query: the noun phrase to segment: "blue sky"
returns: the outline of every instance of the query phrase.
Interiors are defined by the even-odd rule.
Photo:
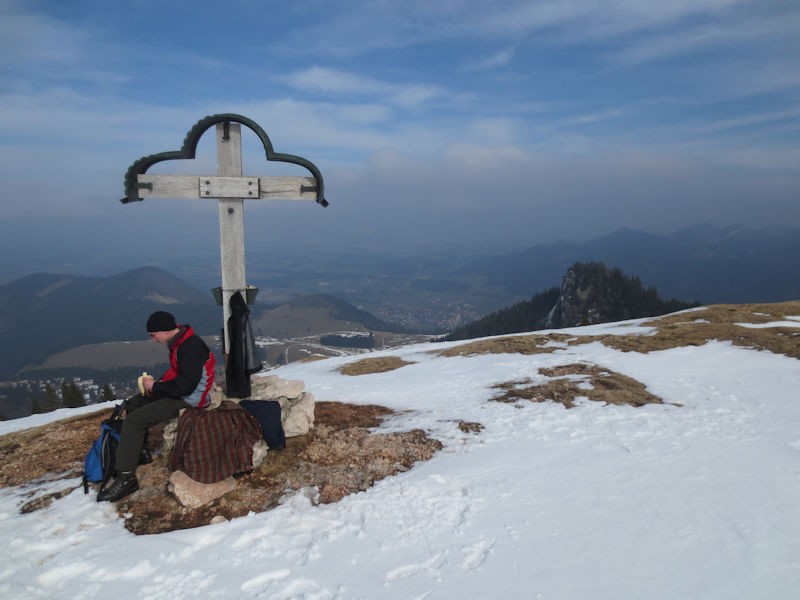
[[[128,166],[141,156],[179,148],[190,126],[206,115],[231,111],[251,118],[266,130],[276,151],[303,156],[321,168],[330,204],[262,202],[246,206],[247,241],[395,249],[441,244],[470,246],[527,245],[561,239],[589,239],[625,226],[663,233],[692,223],[798,226],[800,219],[800,4],[796,0],[550,1],[497,2],[460,0],[323,2],[99,0],[75,1],[0,0],[0,172],[5,200],[0,222],[6,231],[4,261],[42,253],[63,256],[125,246],[127,253],[218,248],[217,210],[209,201],[153,200],[122,206],[123,178]],[[272,174],[257,144],[245,134],[245,174]],[[194,172],[214,169],[213,144],[203,139]]]

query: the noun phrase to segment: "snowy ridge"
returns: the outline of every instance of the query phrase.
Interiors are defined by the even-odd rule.
[[[315,505],[315,489],[287,495],[282,505],[272,511],[197,529],[137,537],[125,530],[112,505],[99,504],[79,490],[32,514],[19,515],[19,504],[30,499],[27,488],[0,488],[0,595],[4,598],[243,598],[298,599],[547,598],[562,599],[789,598],[800,588],[800,363],[794,358],[713,342],[644,354],[617,351],[597,342],[534,355],[503,354],[445,357],[433,352],[460,342],[419,345],[369,354],[398,356],[410,363],[394,371],[351,377],[336,368],[364,357],[351,356],[283,367],[271,372],[287,379],[301,379],[317,399],[385,405],[400,412],[381,427],[388,429],[423,428],[445,445],[433,459],[336,504]],[[579,362],[592,363],[637,379],[666,402],[637,408],[584,401],[570,411],[556,403],[491,403],[492,384],[523,379],[544,380],[538,369]],[[634,321],[562,330],[573,335],[649,335],[653,329]],[[65,416],[57,412],[1,424],[0,434]],[[479,422],[486,428],[478,434],[461,432],[457,421]],[[800,328],[800,319],[792,316],[780,324]]]

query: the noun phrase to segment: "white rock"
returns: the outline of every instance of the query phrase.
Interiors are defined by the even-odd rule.
[[[176,470],[170,476],[167,488],[169,492],[173,494],[181,505],[190,508],[198,508],[220,497],[236,488],[236,483],[233,477],[229,477],[222,481],[210,484],[206,484],[195,481],[182,471]]]

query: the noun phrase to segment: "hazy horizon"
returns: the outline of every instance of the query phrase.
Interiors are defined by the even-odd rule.
[[[268,133],[275,151],[304,157],[321,169],[330,206],[324,209],[311,202],[248,201],[245,205],[246,241],[256,238],[268,249],[310,244],[322,250],[343,245],[366,249],[549,242],[568,237],[593,238],[625,226],[663,234],[697,221],[767,227],[800,222],[800,108],[800,4],[729,0],[652,4],[613,0],[605,3],[514,0],[503,5],[485,1],[376,3],[356,1],[329,6],[305,0],[284,4],[202,0],[62,3],[9,0],[0,5],[0,178],[3,182],[3,273],[10,264],[42,252],[69,258],[76,251],[149,257],[218,248],[218,214],[215,201],[154,199],[122,206],[125,171],[140,157],[180,148],[190,127],[208,114],[237,113],[254,120]],[[193,164],[158,164],[149,171],[215,174],[213,134],[206,132]],[[248,176],[285,173],[267,161],[255,134],[243,130],[243,169]]]
[[[144,266],[155,266],[168,271],[203,271],[217,273],[209,279],[207,275],[188,282],[201,287],[218,280],[220,264],[218,238],[208,240],[206,245],[180,248],[180,240],[143,245],[131,253],[123,242],[109,246],[97,247],[90,235],[72,236],[72,243],[55,248],[45,245],[34,245],[23,255],[14,255],[14,261],[0,261],[0,285],[34,273],[66,274],[93,277],[106,277]],[[773,227],[757,228],[734,223],[717,226],[709,223],[694,223],[664,233],[637,228],[617,227],[595,236],[568,235],[548,240],[531,240],[481,241],[444,241],[432,240],[426,245],[412,245],[372,247],[345,243],[330,245],[312,240],[297,246],[278,244],[271,248],[269,241],[260,241],[251,233],[249,240],[246,234],[246,260],[254,270],[268,270],[270,261],[296,262],[298,267],[357,258],[369,262],[381,260],[410,260],[417,257],[436,258],[447,261],[472,257],[499,255],[527,250],[533,247],[559,242],[579,244],[594,241],[627,229],[655,235],[673,235],[686,228],[708,225],[720,229],[740,227],[765,232],[784,233],[800,230],[784,223]],[[4,240],[13,248],[17,243],[13,241],[16,236],[30,240],[27,233],[14,230]],[[46,239],[48,234],[40,231],[39,235]],[[206,261],[199,265],[198,260]]]

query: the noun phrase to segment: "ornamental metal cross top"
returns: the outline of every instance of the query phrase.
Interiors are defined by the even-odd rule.
[[[230,297],[238,291],[244,296],[246,291],[244,246],[243,199],[314,200],[323,207],[329,206],[324,197],[324,186],[321,174],[314,164],[301,157],[274,152],[268,136],[260,126],[248,118],[234,114],[217,114],[199,120],[187,134],[181,150],[160,153],[141,158],[131,165],[125,176],[125,197],[120,200],[123,204],[148,198],[217,198],[219,207],[224,347],[230,349],[230,339],[227,325],[230,314]],[[261,140],[266,153],[266,160],[293,163],[304,167],[311,173],[312,177],[289,177],[285,176],[249,177],[242,176],[241,144],[241,124],[250,128]],[[218,175],[212,176],[145,174],[150,167],[162,161],[181,159],[194,159],[198,142],[203,134],[216,124],[217,159]]]

